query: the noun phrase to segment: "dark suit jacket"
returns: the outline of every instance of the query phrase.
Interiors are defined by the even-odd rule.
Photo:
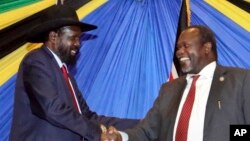
[[[231,124],[250,124],[250,107],[249,109],[250,101],[250,71],[237,68],[224,67],[217,65],[213,79],[206,107],[204,128],[203,135],[204,133],[203,140],[206,141],[229,141],[230,134],[229,130]],[[145,119],[136,128],[132,129],[126,130],[129,136],[129,141],[146,141],[159,139],[157,140],[161,141],[173,141],[173,133],[175,121],[179,104],[187,82],[186,81],[185,77],[181,77],[168,83],[162,85],[159,96],[156,100],[152,108],[148,113]],[[217,105],[219,100],[221,104],[221,108]]]
[[[84,138],[91,141],[100,140],[100,129],[99,124],[102,123],[108,126],[112,125],[122,129],[133,127],[137,122],[137,120],[122,119],[100,116],[90,110],[82,96],[73,77],[70,78],[76,93],[82,112],[81,116],[74,108],[69,89],[58,65],[52,54],[47,47],[41,47],[41,48],[34,50],[25,57],[22,62],[19,69],[16,83],[14,109],[13,122],[10,137],[10,141],[80,141]]]

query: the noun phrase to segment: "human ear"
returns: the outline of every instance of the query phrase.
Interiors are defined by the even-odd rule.
[[[204,44],[205,50],[206,55],[207,54],[211,51],[212,47],[212,46],[211,42],[208,42]]]
[[[54,43],[56,39],[57,35],[57,33],[53,31],[50,31],[49,34],[49,41]]]

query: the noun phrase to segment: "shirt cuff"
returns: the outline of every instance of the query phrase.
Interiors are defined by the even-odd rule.
[[[120,131],[118,131],[120,134],[122,138],[122,141],[128,141],[129,138],[127,133]]]

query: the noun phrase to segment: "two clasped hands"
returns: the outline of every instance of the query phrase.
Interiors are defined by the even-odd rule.
[[[117,130],[115,127],[111,126],[107,129],[104,125],[99,126],[101,127],[102,132],[101,137],[101,141],[122,141],[122,139],[121,135]]]

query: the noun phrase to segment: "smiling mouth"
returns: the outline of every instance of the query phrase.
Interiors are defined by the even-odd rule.
[[[71,55],[75,56],[77,54],[77,50],[71,50]]]
[[[190,60],[188,57],[181,57],[183,58],[179,58],[180,63],[181,62],[184,62]]]

